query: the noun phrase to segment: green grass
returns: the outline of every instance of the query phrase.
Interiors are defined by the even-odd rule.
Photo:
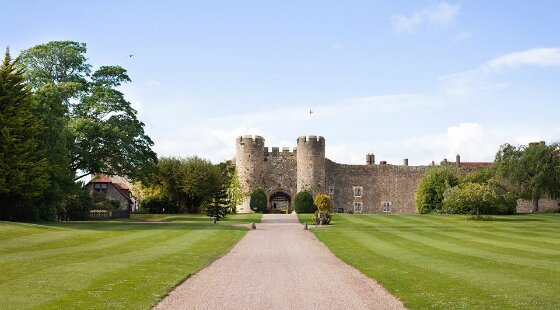
[[[492,221],[467,221],[465,216],[425,215],[359,215],[335,214],[333,225],[313,230],[318,239],[325,243],[334,254],[366,275],[375,279],[403,302],[407,308],[415,309],[560,309],[560,218],[559,214],[545,214],[502,216],[494,216]],[[300,215],[300,220],[307,220],[308,215]]]
[[[0,222],[0,309],[21,309],[34,308],[49,309],[72,308],[103,309],[148,309],[189,276],[224,254],[245,235],[247,229],[230,225],[260,221],[260,214],[230,215],[226,221],[212,224],[208,217],[187,215],[138,215],[126,220],[110,221],[50,223],[35,224]]]

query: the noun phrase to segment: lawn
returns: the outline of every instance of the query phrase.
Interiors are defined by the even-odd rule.
[[[246,228],[230,226],[234,224],[247,223],[260,220],[260,214],[245,215],[229,215],[226,221],[212,224],[208,217],[185,215],[135,215],[130,219],[114,221],[67,222],[37,224],[0,222],[0,309],[21,309],[30,308],[53,309],[68,308],[109,309],[148,309],[185,279],[228,251],[247,232]]]
[[[560,309],[560,214],[545,214],[502,216],[494,216],[492,221],[467,221],[464,216],[426,215],[360,215],[336,214],[333,220],[334,225],[313,230],[318,239],[325,243],[333,253],[368,276],[376,280],[405,303],[406,307],[414,309]],[[310,215],[300,215],[300,220],[307,219]]]

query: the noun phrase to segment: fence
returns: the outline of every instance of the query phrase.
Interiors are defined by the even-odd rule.
[[[62,221],[76,221],[97,220],[115,219],[124,218],[130,218],[130,210],[92,210],[88,212],[90,213],[84,212],[69,212],[61,216],[60,219]]]

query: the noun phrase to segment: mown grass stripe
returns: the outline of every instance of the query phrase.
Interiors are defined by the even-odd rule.
[[[227,222],[214,225],[206,217],[180,216],[182,220],[169,223],[134,223],[130,221],[89,223],[69,223],[38,225],[32,228],[16,225],[23,235],[27,233],[27,229],[40,229],[44,227],[44,233],[49,234],[56,230],[63,234],[74,231],[89,234],[92,239],[78,246],[71,236],[60,239],[58,245],[40,242],[29,244],[27,249],[18,247],[19,253],[10,253],[11,248],[0,257],[0,308],[6,309],[49,308],[94,308],[98,309],[117,308],[128,309],[149,308],[185,277],[201,268],[226,251],[246,233],[246,229],[228,226]],[[259,216],[237,216],[228,223],[245,223],[259,220]],[[58,239],[51,235],[44,239]],[[130,290],[137,285],[140,290]]]
[[[442,309],[502,309],[506,308],[533,309],[556,309],[560,307],[560,301],[556,296],[555,288],[560,286],[558,246],[549,231],[557,232],[560,227],[560,218],[554,215],[542,215],[498,216],[496,221],[485,222],[467,221],[465,216],[340,215],[336,214],[333,220],[334,225],[326,229],[313,230],[315,234],[338,256],[368,275],[375,278],[388,289],[403,300],[406,306],[413,309],[435,308]]]
[[[439,264],[437,269],[433,267],[427,258],[421,260],[419,255],[411,253],[404,247],[398,243],[385,241],[362,231],[356,235],[345,232],[343,243],[350,245],[349,240],[353,241],[354,246],[344,251],[340,251],[334,246],[335,253],[339,253],[342,258],[361,271],[377,280],[384,286],[404,301],[407,307],[443,309],[455,308],[463,301],[465,292],[492,300],[497,309],[512,306],[506,299],[496,299],[487,291],[469,282],[465,282],[463,278],[456,275],[454,268],[448,267],[444,269]],[[477,304],[476,299],[469,300],[469,304]],[[354,248],[361,248],[357,257]],[[325,240],[318,234],[321,241]],[[348,254],[342,252],[353,253]]]

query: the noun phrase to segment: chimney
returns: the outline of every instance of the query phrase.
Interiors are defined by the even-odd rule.
[[[374,165],[375,163],[375,155],[373,154],[367,154],[366,157],[366,164],[369,165]]]
[[[409,165],[408,160],[406,157],[403,161],[403,165],[406,166],[408,166]]]
[[[457,167],[460,167],[461,165],[460,156],[458,153],[456,156],[456,163]]]

